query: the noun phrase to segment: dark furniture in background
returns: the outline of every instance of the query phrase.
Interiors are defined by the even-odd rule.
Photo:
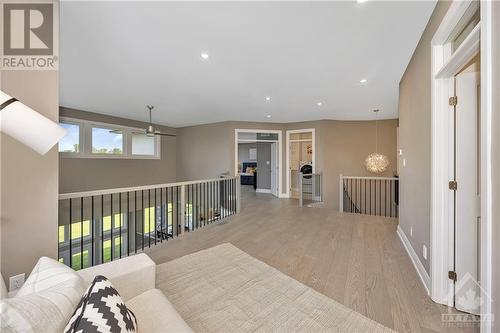
[[[253,175],[241,175],[241,185],[254,185],[255,188],[256,183],[255,178],[256,180],[256,176],[255,174]],[[242,172],[245,173],[247,168],[250,167],[256,168],[257,167],[257,163],[255,162],[243,162],[242,165]]]

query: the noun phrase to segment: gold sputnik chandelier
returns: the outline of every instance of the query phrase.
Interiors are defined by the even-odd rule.
[[[365,166],[369,172],[376,174],[380,174],[387,170],[390,163],[388,157],[385,155],[378,153],[378,114],[379,110],[377,109],[373,111],[376,115],[376,148],[374,153],[369,154],[365,160]]]

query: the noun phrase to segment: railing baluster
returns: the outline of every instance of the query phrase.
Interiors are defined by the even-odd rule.
[[[387,216],[387,182],[388,181],[384,180],[384,216]]]
[[[166,210],[166,227],[167,241],[170,234],[170,223],[172,219],[173,221],[173,215],[171,218],[171,208],[173,209],[172,205],[170,203],[170,188],[168,187],[165,188]]]
[[[369,183],[369,211],[370,211],[369,215],[372,215],[372,190],[371,192],[372,188],[372,181],[370,178]]]
[[[363,214],[367,214],[366,213],[367,202],[366,204],[367,197],[367,192],[366,179],[363,180],[364,186],[364,209]]]
[[[137,224],[138,217],[137,200],[137,191],[138,190],[134,191],[134,231],[134,245],[135,251],[133,252],[137,253],[137,242],[138,244],[137,237],[137,229],[138,231]]]
[[[104,195],[101,195],[101,264],[104,263]]]
[[[342,196],[343,202],[341,212],[343,213],[345,211],[346,205],[346,193],[345,180],[346,179],[342,178],[340,180],[342,183]]]
[[[72,200],[70,197],[69,202],[69,267],[72,267]]]
[[[196,223],[196,227],[199,228],[201,224],[201,185],[199,182],[197,185],[196,183],[197,191],[196,196],[197,198],[196,203],[197,209],[196,207],[197,213],[196,211],[197,216]]]
[[[389,197],[388,199],[389,201],[388,207],[389,211],[389,217],[392,217],[392,180],[390,179],[388,180],[389,194],[388,193]]]
[[[172,198],[170,194],[170,189],[172,188],[169,187],[165,188],[165,199],[167,202],[165,207],[167,211],[165,214],[165,217],[167,221],[167,241],[170,234],[170,225],[172,225],[172,237],[173,239],[174,226],[173,222],[174,218],[173,213],[174,208],[172,204],[171,205]]]
[[[157,206],[157,190],[155,187],[154,192],[154,208],[154,233],[153,231],[154,238],[154,242],[156,246],[157,242]]]
[[[348,182],[348,192],[349,200],[352,196],[352,179],[349,179]],[[350,200],[349,208],[349,212],[353,213],[352,212],[352,200]]]
[[[179,207],[179,188],[180,187],[176,186],[176,198],[177,216],[177,237],[179,234],[179,229],[180,225],[179,224],[181,220],[180,212]]]
[[[219,186],[219,181],[215,181],[214,184],[215,205],[216,217],[216,221],[220,220],[220,210],[219,201],[220,197]]]
[[[111,194],[110,197],[110,203],[111,221],[110,235],[111,243],[111,252],[110,250],[111,256],[110,261],[113,261],[114,257],[114,241],[113,237],[114,221],[113,202],[113,194]]]
[[[193,205],[192,200],[192,184],[190,184],[187,186],[188,192],[188,202],[186,210],[187,210],[188,232],[192,230],[192,221],[193,213],[192,209]]]
[[[160,243],[162,243],[163,239],[163,229],[164,215],[163,196],[163,188],[160,188]]]
[[[141,218],[141,226],[142,242],[141,247],[142,245],[142,251],[144,251],[144,244],[145,240],[144,236],[145,226],[145,218],[144,199],[144,190],[141,190],[141,207],[142,211]]]
[[[198,208],[199,202],[199,184],[194,184],[195,191],[194,194],[194,204],[195,214],[194,216],[195,218],[193,222],[193,227],[194,229],[198,229],[199,213],[199,206]]]
[[[379,216],[382,216],[381,207],[382,198],[381,185],[381,180],[379,180]]]
[[[225,187],[225,194],[226,204],[225,202],[226,217],[229,216],[230,213],[229,208],[229,188],[228,184],[227,179],[224,179]]]
[[[126,213],[127,219],[126,217],[127,227],[127,256],[131,255],[130,254],[130,233],[131,229],[130,224],[130,192],[127,191],[127,198]]]
[[[231,189],[232,195],[232,215],[234,215],[236,210],[235,193],[235,188],[234,183],[235,183],[234,179],[232,179],[230,180],[232,187],[232,191]]]
[[[355,179],[355,197],[354,195],[355,200],[354,204],[355,208],[354,207],[355,211],[354,213],[358,213],[358,193],[359,195],[358,186],[358,179]]]
[[[172,239],[175,235],[176,225],[177,224],[176,219],[176,207],[174,204],[174,188],[172,187],[169,188],[170,199],[171,211],[172,209],[171,216],[171,227]]]
[[[94,266],[95,247],[94,234],[95,230],[93,229],[95,228],[94,221],[95,220],[94,215],[94,196],[92,196],[91,199],[91,222],[90,220],[91,228],[91,248],[92,252],[91,261],[91,265]]]
[[[122,215],[123,214],[122,209],[122,194],[120,191],[119,196],[119,218],[120,222],[119,227],[119,258],[122,258],[122,248],[123,244],[122,243],[122,226],[123,222]]]
[[[84,222],[83,203],[83,197],[81,197],[80,204],[80,229],[80,269],[83,269],[83,260],[84,252],[83,248],[84,242],[83,238],[84,230],[83,226]]]
[[[152,214],[151,197],[151,191],[152,190],[148,189],[148,209],[147,207],[148,212],[148,216],[147,220],[148,226],[148,247],[151,247],[151,218]]]

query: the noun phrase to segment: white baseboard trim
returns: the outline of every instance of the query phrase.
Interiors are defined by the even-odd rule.
[[[428,295],[430,295],[431,283],[429,274],[426,271],[417,254],[411,245],[410,241],[409,241],[401,227],[398,225],[397,229],[397,233],[411,260],[424,287]]]
[[[289,195],[286,193],[279,193],[279,198],[289,198]]]
[[[270,195],[271,191],[270,189],[258,189],[257,187],[256,192],[259,193],[269,193]]]

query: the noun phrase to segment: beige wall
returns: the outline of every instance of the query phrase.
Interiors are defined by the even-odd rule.
[[[340,172],[346,175],[371,176],[364,167],[364,160],[368,154],[375,150],[375,121],[344,121],[322,120],[309,122],[281,124],[269,123],[230,122],[178,128],[177,165],[179,181],[214,177],[227,171],[234,175],[234,129],[251,129],[278,130],[282,131],[283,166],[282,193],[286,192],[286,130],[309,128],[316,128],[316,171],[324,173],[325,202],[330,206],[338,209],[338,181]],[[391,162],[391,168],[382,176],[392,176],[397,167],[396,158],[397,120],[384,120],[379,122],[379,151],[387,155]]]
[[[431,184],[431,40],[448,9],[450,2],[439,1],[406,70],[400,82],[399,109],[399,139],[400,147],[403,151],[403,156],[399,159],[400,167],[400,225],[407,236],[425,268],[429,273],[430,261],[430,255],[425,260],[422,255],[422,246],[426,245],[430,250],[430,206]],[[402,158],[406,159],[406,167],[402,168]],[[410,237],[410,227],[413,227],[413,237]]]
[[[319,141],[320,147],[318,150],[320,159],[317,162],[319,170],[323,171],[324,178],[323,182],[325,191],[325,202],[338,210],[339,193],[339,175],[342,174],[348,176],[375,176],[392,177],[397,170],[397,162],[396,157],[397,147],[397,120],[387,120],[379,121],[378,126],[378,152],[387,155],[390,161],[390,165],[387,171],[379,175],[374,175],[367,171],[364,165],[365,158],[371,153],[375,151],[375,139],[376,131],[375,122],[371,121],[338,121],[326,120],[321,122],[320,127]]]
[[[161,159],[89,159],[60,157],[59,182],[59,189],[62,193],[143,185],[167,183],[176,181],[176,137],[161,136]],[[81,111],[62,107],[60,113],[60,117],[69,117],[132,127],[145,128],[146,123],[94,113]],[[159,130],[169,133],[175,134],[175,129],[161,126],[156,126]]]
[[[52,148],[46,155],[42,156],[11,138],[1,133],[1,272],[8,284],[8,277],[21,273],[29,273],[40,256],[45,256],[57,258],[57,240],[58,170],[58,156],[57,147]],[[52,120],[58,121],[58,71],[43,71],[21,70],[19,71],[1,71],[1,89]]]

